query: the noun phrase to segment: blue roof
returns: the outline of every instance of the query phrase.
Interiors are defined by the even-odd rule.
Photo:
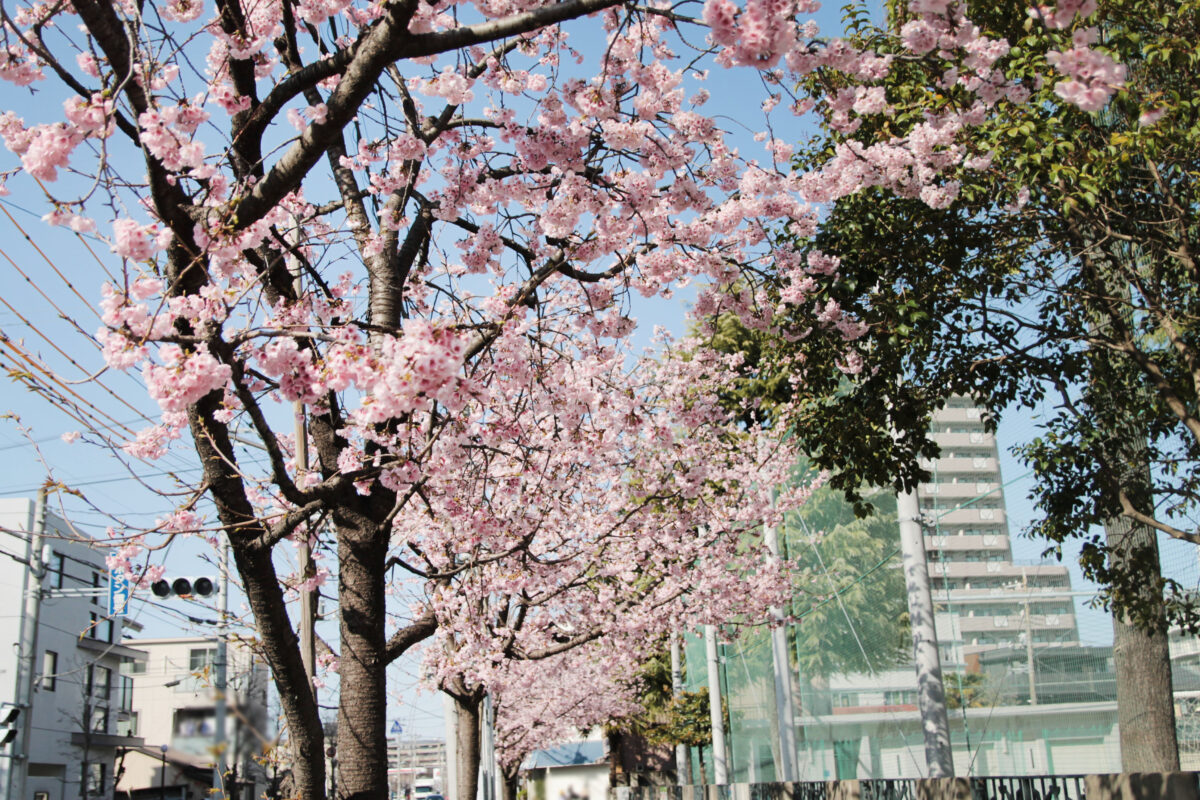
[[[595,764],[605,760],[604,742],[593,740],[567,743],[541,750],[535,751],[528,756],[522,765],[523,769],[536,769]]]

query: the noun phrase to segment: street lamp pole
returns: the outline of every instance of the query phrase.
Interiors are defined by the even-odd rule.
[[[160,780],[160,800],[166,800],[166,778],[167,766],[166,755],[168,748],[167,744],[160,745],[161,755],[161,764],[162,764]]]

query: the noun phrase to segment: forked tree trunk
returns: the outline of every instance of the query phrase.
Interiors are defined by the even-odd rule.
[[[519,764],[510,770],[502,768],[502,795],[500,800],[517,800],[520,782]]]
[[[455,705],[457,718],[456,737],[456,779],[457,797],[453,800],[476,800],[481,756],[480,751],[481,697],[472,694],[466,696],[450,693]]]
[[[337,744],[338,774],[336,793],[337,800],[387,800],[386,695],[386,656],[384,570],[387,541],[372,525],[363,520],[338,521],[340,644],[340,695]]]

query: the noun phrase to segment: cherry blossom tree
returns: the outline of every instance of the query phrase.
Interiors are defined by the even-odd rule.
[[[946,170],[972,166],[961,142],[998,96],[1016,91],[993,67],[1006,45],[982,36],[955,2],[916,0],[910,39],[969,78],[976,100],[870,149],[841,149],[827,165],[793,171],[788,144],[764,131],[762,158],[745,157],[704,108],[708,70],[736,67],[765,87],[762,109],[804,114],[811,105],[788,88],[821,65],[873,82],[885,77],[892,58],[817,36],[814,0],[711,0],[694,6],[616,0],[214,0],[25,0],[3,10],[0,77],[39,98],[0,115],[0,137],[20,163],[5,173],[12,188],[45,199],[47,223],[105,241],[113,255],[95,342],[109,371],[137,371],[159,411],[152,424],[127,437],[77,407],[65,383],[28,353],[20,379],[80,418],[85,440],[142,463],[190,450],[203,473],[156,527],[124,550],[215,526],[228,542],[289,726],[298,794],[324,797],[324,744],[313,685],[287,604],[328,577],[321,568],[288,575],[284,542],[327,549],[336,557],[338,641],[324,659],[339,670],[339,797],[384,797],[385,665],[440,631],[441,682],[494,683],[493,666],[510,658],[542,657],[618,630],[629,635],[724,614],[737,599],[767,600],[782,587],[778,570],[762,568],[745,587],[736,568],[762,562],[751,532],[770,512],[764,499],[787,459],[767,432],[739,425],[749,412],[719,402],[729,363],[682,345],[653,361],[631,362],[632,301],[698,282],[697,313],[734,312],[753,328],[771,327],[777,308],[759,286],[776,264],[790,286],[780,302],[808,308],[812,280],[836,273],[836,261],[772,251],[767,230],[784,223],[803,236],[816,226],[812,204],[878,185],[941,203],[956,190]],[[1121,76],[1081,40],[1059,65],[1076,82],[1069,99],[1094,104]],[[813,323],[837,332],[848,370],[863,366],[851,345],[863,328],[839,307],[821,306]],[[863,86],[829,109],[840,125],[889,111],[881,92]],[[387,608],[390,587],[411,611],[394,627]],[[1081,8],[1062,5],[1045,19],[1067,19]]]
[[[530,753],[577,738],[600,726],[635,716],[644,710],[638,699],[638,671],[645,656],[639,642],[630,642],[634,647],[613,647],[610,640],[574,649],[546,661],[513,661],[502,690],[493,694],[495,740],[498,766],[504,786],[504,800],[515,800],[519,783],[520,767]]]

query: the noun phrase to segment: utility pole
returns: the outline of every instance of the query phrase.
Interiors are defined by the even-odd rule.
[[[481,749],[479,787],[478,797],[482,800],[498,800],[496,791],[495,778],[495,771],[494,708],[491,693],[484,695],[483,704],[483,712],[480,716],[481,732]]]
[[[726,750],[723,707],[720,684],[718,647],[716,636],[716,627],[712,625],[705,625],[705,637],[712,734],[712,752],[714,768],[714,783],[719,786],[724,786],[729,784]]]
[[[1038,704],[1033,640],[1032,619],[1027,576],[1026,571],[1022,568],[1022,587],[1024,591],[1024,613],[1025,643],[1028,674],[1028,684],[1030,700],[1030,705]]]
[[[315,673],[315,595],[310,589],[300,588],[300,644],[302,660],[308,681],[309,690],[315,692],[313,681]],[[305,404],[297,400],[294,404],[294,429],[297,482],[302,482],[308,470],[308,455]],[[309,541],[308,531],[299,544],[298,553],[300,579],[304,588],[315,572]],[[302,267],[293,255],[291,259],[294,289],[298,302],[303,294]],[[294,231],[291,238],[293,246],[300,247],[299,221],[292,217]]]
[[[789,653],[783,621],[784,617],[781,608],[773,607],[769,610],[773,620],[770,633],[774,681],[774,691],[779,733],[780,762],[778,779],[788,783],[798,780],[796,764],[797,750],[794,712],[795,708],[792,689]],[[777,531],[773,526],[764,526],[764,537],[766,546],[773,557],[779,560],[780,550]]]
[[[898,493],[897,502],[904,573],[906,584],[918,690],[918,703],[924,734],[928,776],[932,778],[953,777],[954,772],[951,752],[945,694],[940,664],[940,659],[918,499],[914,490]]]
[[[227,766],[226,750],[227,742],[226,730],[227,708],[227,662],[228,656],[227,637],[228,593],[229,588],[228,573],[228,544],[223,541],[220,552],[219,565],[220,576],[218,629],[217,640],[217,651],[214,665],[215,725],[214,748],[216,755],[212,778],[213,797],[219,800],[224,800],[227,794],[224,789]]]
[[[450,695],[442,692],[445,725],[446,751],[446,769],[443,788],[443,796],[452,800],[457,800],[458,796],[457,749],[459,720],[456,706],[453,699]]]
[[[670,637],[670,648],[672,691],[673,698],[677,703],[682,694],[683,689],[682,670],[682,657],[679,633],[673,632]],[[675,746],[675,756],[677,779],[677,784],[681,786],[687,785],[690,781],[691,775],[690,747],[681,743]]]
[[[38,635],[43,578],[45,573],[45,558],[42,552],[45,529],[46,505],[46,488],[40,488],[35,503],[32,528],[26,550],[27,569],[23,589],[23,613],[20,629],[17,687],[17,706],[20,710],[20,734],[13,746],[9,772],[8,795],[9,800],[20,800],[26,796],[26,784],[30,755],[34,681],[37,667]]]

